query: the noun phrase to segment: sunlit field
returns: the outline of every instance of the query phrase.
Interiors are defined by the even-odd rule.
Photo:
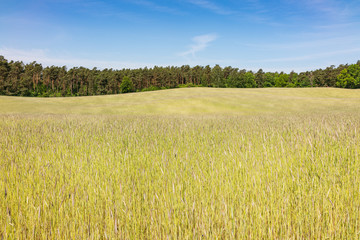
[[[360,92],[356,90],[328,88],[304,88],[298,89],[286,88],[238,89],[194,88],[188,88],[186,89],[176,89],[115,95],[83,97],[49,98],[29,98],[0,96],[0,113],[37,114],[64,114],[101,115],[159,115],[163,116],[188,115],[194,115],[198,116],[205,115],[255,115],[293,113],[333,113],[337,112],[341,114],[345,112],[351,113],[360,112]]]
[[[117,95],[71,98],[36,98],[0,97],[0,239],[329,239],[360,239],[360,91],[328,88],[300,89],[223,89],[189,88]]]

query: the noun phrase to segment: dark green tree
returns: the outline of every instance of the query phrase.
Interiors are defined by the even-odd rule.
[[[264,85],[265,78],[265,74],[263,70],[261,69],[259,69],[257,73],[255,75],[255,80],[257,87],[262,88]]]
[[[134,86],[132,80],[127,76],[125,76],[122,81],[120,85],[121,93],[126,93],[133,92],[134,90]]]
[[[299,74],[298,78],[298,82],[300,87],[309,87],[311,86],[310,79],[310,72],[303,72]]]
[[[1,95],[5,95],[5,88],[6,82],[10,69],[10,67],[8,61],[2,56],[0,56],[0,93]]]
[[[227,88],[237,88],[239,87],[240,79],[240,74],[238,73],[238,69],[236,68],[237,69],[233,69],[229,74],[226,79],[226,84],[225,84]]]
[[[337,77],[336,87],[349,88],[360,88],[360,66],[357,64],[352,64],[347,68],[343,69],[339,75]]]
[[[212,70],[211,74],[212,78],[211,79],[213,87],[218,87],[222,88],[225,87],[225,84],[223,72],[222,68],[218,65],[215,65]]]
[[[289,74],[285,73],[271,72],[265,72],[261,69],[255,73],[244,69],[240,70],[229,66],[224,68],[217,65],[211,67],[208,65],[204,67],[184,65],[180,67],[175,66],[167,67],[160,67],[133,69],[109,69],[99,70],[95,68],[91,69],[80,67],[74,67],[68,70],[65,66],[61,67],[53,66],[43,68],[41,64],[34,62],[28,64],[18,61],[8,61],[2,56],[0,56],[0,95],[23,96],[80,96],[114,94],[125,92],[134,91],[155,90],[167,88],[175,88],[183,85],[188,86],[200,85],[206,87],[221,87],[242,88],[265,87],[329,87],[360,88],[359,71],[360,65],[360,61],[352,65],[340,65],[336,67],[333,65],[324,69],[297,73],[293,71]],[[122,80],[126,75],[134,84],[129,84],[130,88],[124,85],[129,80]]]
[[[285,73],[281,72],[276,78],[275,76],[275,87],[286,87],[288,85],[289,75]]]
[[[23,62],[16,61],[16,62],[11,61],[9,65],[10,65],[10,70],[8,74],[7,79],[5,82],[5,94],[8,95],[16,96],[20,95],[21,91],[20,92],[21,84],[21,78],[24,72],[24,66]]]
[[[268,72],[264,74],[264,82],[263,87],[273,87],[275,84],[274,74],[269,72]]]

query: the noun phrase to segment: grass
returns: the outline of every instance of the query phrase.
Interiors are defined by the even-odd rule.
[[[356,103],[360,103],[360,93],[356,90],[328,88],[278,89],[274,88],[262,89],[226,89],[204,88],[183,88],[159,91],[114,95],[85,97],[47,98],[27,98],[0,96],[0,114],[16,113],[21,114],[27,113],[56,114],[111,115],[195,115],[211,114],[242,115],[289,113],[336,112],[355,112],[359,109]]]
[[[358,239],[360,235],[360,135],[360,92],[340,89],[221,89],[191,88],[108,96],[52,99],[0,97],[0,213],[0,239],[229,239]]]

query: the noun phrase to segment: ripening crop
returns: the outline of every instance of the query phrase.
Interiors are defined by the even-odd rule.
[[[0,239],[360,239],[360,233],[360,116],[359,112],[349,113],[312,113],[305,114],[222,115],[218,114],[178,115],[138,115],[8,114],[0,114]]]

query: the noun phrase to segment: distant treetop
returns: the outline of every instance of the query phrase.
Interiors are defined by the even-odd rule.
[[[136,91],[147,91],[181,87],[191,87],[195,86],[229,88],[253,88],[276,87],[327,87],[360,88],[360,61],[351,65],[330,66],[325,69],[297,73],[265,72],[261,69],[256,72],[230,67],[223,68],[218,65],[212,67],[208,65],[191,67],[189,65],[177,66],[130,69],[123,69],[119,70],[109,69],[100,70],[96,68],[90,69],[82,67],[74,67],[68,70],[65,66],[60,67],[56,66],[44,67],[35,61],[27,64],[19,61],[9,61],[0,55],[0,95],[52,97],[59,96],[82,96],[126,93]]]

